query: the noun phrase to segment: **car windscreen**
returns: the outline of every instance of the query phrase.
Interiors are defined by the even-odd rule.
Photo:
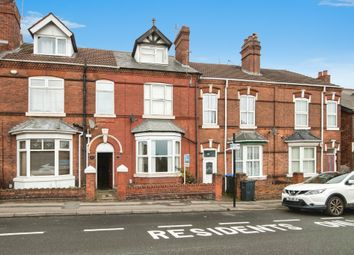
[[[327,181],[326,184],[334,184],[339,183],[345,179],[348,175],[348,172],[347,174],[343,174],[331,179],[332,180]]]
[[[338,176],[338,173],[332,172],[330,173],[323,173],[312,177],[306,180],[304,183],[311,183],[322,184],[326,183],[330,180]]]

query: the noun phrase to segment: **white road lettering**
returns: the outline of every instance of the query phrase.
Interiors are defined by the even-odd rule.
[[[155,230],[147,231],[150,236],[155,240],[177,238],[175,239],[188,238],[201,237],[222,236],[242,234],[256,234],[269,232],[288,231],[299,231],[303,228],[295,226],[291,224],[283,223],[278,224],[271,224],[259,225],[251,226],[253,225],[237,226],[228,226],[230,227],[223,226],[203,228],[195,228],[187,229],[189,228],[170,229],[166,229],[166,231],[159,230]],[[349,224],[354,224],[354,223],[346,223]]]
[[[43,234],[46,232],[42,231],[39,231],[35,232],[25,232],[9,233],[0,233],[0,237],[7,236],[11,236],[26,235],[36,235]]]
[[[168,232],[173,236],[178,239],[182,238],[186,238],[195,237],[192,235],[184,235],[184,229],[174,229],[170,230],[167,230],[167,232]]]
[[[314,224],[315,224],[326,227],[333,228],[346,227],[350,227],[354,226],[354,221],[350,220],[336,220],[332,221],[324,221],[314,222]]]
[[[160,239],[160,237],[164,239],[169,239],[169,237],[167,236],[165,231],[155,230],[151,230],[153,231],[148,231],[148,232],[152,237],[153,239],[158,240]]]
[[[232,226],[231,228],[235,230],[241,232],[239,233],[248,234],[252,234],[259,233],[258,231],[252,230],[248,231],[250,230],[247,230],[247,228],[243,226]]]

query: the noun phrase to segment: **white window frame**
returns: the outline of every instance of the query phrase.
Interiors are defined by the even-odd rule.
[[[235,152],[236,156],[236,162],[237,162],[242,164],[242,171],[243,173],[247,174],[248,178],[261,180],[266,179],[266,176],[263,175],[263,146],[258,144],[245,144],[240,146],[240,149]],[[250,147],[257,147],[259,151],[259,160],[251,160],[254,161],[259,161],[259,174],[258,176],[254,176],[248,175],[248,171],[244,172],[244,169],[248,170],[247,169],[247,162],[251,161],[249,160],[247,160],[247,148]],[[242,157],[241,161],[237,156],[237,151],[241,152]],[[234,169],[234,153],[232,153],[232,169]],[[236,171],[239,172],[241,172],[240,171]]]
[[[181,135],[177,133],[139,133],[135,135],[136,145],[136,171],[134,177],[175,177],[180,176],[180,172],[175,166],[181,166]],[[166,172],[152,172],[152,160],[155,156],[151,154],[152,148],[152,141],[158,141],[157,140],[172,141],[172,153],[169,155],[165,155],[172,158],[172,169],[170,169]],[[148,172],[140,172],[139,167],[138,160],[140,156],[138,150],[139,142],[147,142],[147,156],[142,156],[148,158]],[[179,154],[177,154],[175,147],[177,141],[180,147],[179,148]],[[176,165],[176,158],[178,158],[178,162]]]
[[[151,46],[145,45],[142,45],[138,46],[139,55],[138,58],[140,63],[144,63],[161,64],[168,64],[168,51],[166,47]],[[153,62],[145,60],[144,59],[144,55],[148,55],[142,52],[145,50],[153,50],[154,52],[153,54],[149,54],[149,55],[154,57],[154,61]],[[162,51],[162,57],[163,57],[162,61],[158,61],[157,55],[157,51]]]
[[[339,130],[338,125],[338,102],[334,100],[327,100],[326,103],[326,124],[327,130]],[[331,112],[330,114],[328,109],[330,104],[334,104],[335,106],[335,112],[333,115]],[[329,116],[335,116],[335,125],[331,126],[330,124],[329,126]]]
[[[241,129],[254,129],[258,128],[256,126],[255,120],[256,122],[256,97],[252,95],[241,95],[240,98],[239,108],[240,126]],[[252,97],[254,103],[253,107],[254,109],[252,112],[249,108],[249,101]],[[242,109],[241,99],[246,99],[246,109]],[[253,113],[253,120],[252,118],[253,123],[248,123],[248,115],[250,114]],[[242,113],[245,113],[246,115],[246,124],[243,124],[242,121]]]
[[[309,124],[309,108],[310,104],[309,103],[309,99],[305,98],[295,98],[294,103],[294,113],[295,129],[304,130],[304,129],[306,130],[310,129]],[[305,102],[307,106],[307,110],[306,112],[302,111],[297,112],[296,107],[297,102]],[[297,120],[297,114],[300,114],[305,115],[306,113],[306,125],[298,125]]]
[[[36,48],[35,54],[42,55],[46,55],[63,56],[67,56],[68,54],[67,38],[58,36],[39,35],[38,35],[36,41],[37,44],[35,48]],[[55,52],[51,54],[50,53],[46,53],[40,52],[39,51],[40,38],[54,38],[55,40]],[[64,54],[60,54],[58,51],[58,40],[65,40],[65,52]]]
[[[64,79],[48,76],[36,76],[32,77],[29,77],[28,82],[28,112],[26,112],[26,116],[39,116],[58,117],[64,117],[66,116],[65,111],[65,90]],[[43,79],[45,84],[43,88],[44,88],[49,91],[49,87],[48,85],[50,80],[59,81],[61,81],[61,87],[63,88],[55,88],[55,90],[62,90],[61,100],[63,104],[62,107],[63,111],[61,112],[40,111],[32,111],[31,108],[31,90],[35,88],[37,88],[36,87],[32,85],[32,80],[37,80],[35,79],[39,80]]]
[[[94,117],[103,117],[112,118],[116,117],[115,112],[115,85],[113,81],[107,80],[98,80],[96,81],[95,108],[95,112]],[[101,93],[109,93],[110,91],[111,95],[113,98],[111,103],[113,104],[112,107],[113,111],[111,112],[99,112],[98,106],[100,102],[98,100],[98,94]],[[99,86],[104,84],[108,84],[112,86],[112,89],[108,89],[100,88],[101,87]],[[100,103],[104,103],[106,102],[102,102]]]
[[[145,84],[144,85],[144,113],[143,118],[147,118],[168,119],[173,119],[175,118],[173,114],[173,101],[174,103],[173,96],[173,86],[169,84],[159,83],[147,83]],[[159,101],[163,102],[164,106],[164,114],[153,114],[152,111],[152,102],[154,101]],[[157,87],[158,86],[164,87],[164,98],[162,99],[153,99],[152,97],[152,93],[153,87]],[[170,102],[171,104],[171,114],[167,114],[166,111],[166,102]],[[171,91],[171,96],[170,94],[171,99],[166,99],[166,87],[169,87]],[[148,88],[150,97],[148,99],[146,94],[147,93],[145,93]],[[149,105],[149,110],[145,108],[147,102]]]
[[[203,107],[203,123],[202,128],[219,128],[218,121],[218,95],[214,93],[204,93],[203,96],[202,109]],[[207,100],[208,97],[212,97],[216,102],[215,103],[215,109],[211,108],[206,108],[205,105],[205,101],[203,100]],[[205,112],[215,112],[215,122],[206,122],[206,118],[205,117],[207,113]]]
[[[317,171],[317,145],[313,144],[307,144],[309,145],[301,144],[303,145],[292,144],[294,145],[289,145],[288,162],[288,167],[289,165],[288,172],[288,176],[291,177],[292,177],[293,174],[292,169],[292,152],[293,148],[299,148],[299,172],[303,172],[305,177],[308,177],[316,175]],[[303,169],[304,161],[314,160],[314,171],[313,173],[304,173]],[[314,151],[314,159],[304,158],[304,151],[305,147],[307,149],[313,149]]]
[[[16,139],[17,141],[17,176],[18,177],[14,178],[15,188],[28,188],[61,187],[75,187],[75,178],[73,175],[73,136],[66,134],[45,134],[39,133],[37,134],[25,134],[17,135]],[[31,151],[36,151],[30,148],[30,139],[38,139],[43,140],[50,139],[54,140],[55,145],[54,150],[54,160],[55,166],[54,171],[54,175],[31,176],[31,171],[30,167],[31,161]],[[69,174],[59,175],[59,151],[69,151],[70,160],[69,165]],[[20,176],[20,152],[24,151],[26,152],[26,176]],[[69,149],[60,149],[60,141],[69,141]],[[25,149],[20,149],[20,142],[25,140]]]

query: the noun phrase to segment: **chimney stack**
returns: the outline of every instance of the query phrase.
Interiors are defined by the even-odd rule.
[[[182,27],[177,36],[174,42],[175,46],[175,58],[184,65],[189,65],[189,56],[190,52],[189,47],[189,43],[190,39],[189,38],[190,34],[190,30],[189,27],[183,26]]]
[[[15,49],[19,47],[22,43],[22,39],[20,27],[20,15],[18,9],[17,9],[15,0],[0,0],[0,51],[7,51]]]
[[[331,81],[331,76],[329,75],[327,70],[322,71],[318,72],[318,76],[317,79],[321,80],[327,83],[330,83]]]
[[[254,33],[246,39],[245,38],[244,43],[241,49],[241,54],[242,62],[241,66],[243,71],[250,74],[255,75],[260,75],[260,49],[261,51],[260,41],[259,41],[256,33]]]

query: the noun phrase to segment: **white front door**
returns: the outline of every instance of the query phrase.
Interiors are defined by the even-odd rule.
[[[216,150],[204,150],[203,155],[203,183],[212,183],[212,177],[213,173],[216,173]]]

